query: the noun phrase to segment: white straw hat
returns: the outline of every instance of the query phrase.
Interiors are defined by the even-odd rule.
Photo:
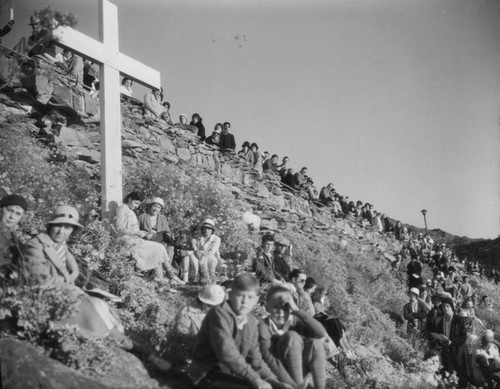
[[[226,294],[224,289],[219,285],[213,284],[209,284],[204,287],[198,294],[199,300],[206,304],[214,306],[221,304],[224,300]]]

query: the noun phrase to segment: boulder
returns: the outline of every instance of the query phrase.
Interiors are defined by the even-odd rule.
[[[191,152],[186,148],[181,148],[177,149],[177,154],[180,160],[187,162],[191,159]]]
[[[276,219],[262,219],[261,222],[260,229],[263,230],[277,230],[278,228],[278,223]]]
[[[169,153],[176,153],[176,149],[174,145],[168,136],[164,135],[161,135],[159,139],[159,145],[162,151],[162,152]]]
[[[59,142],[66,146],[81,147],[93,147],[91,142],[81,127],[76,128],[68,127],[62,125],[59,134],[55,138],[55,140],[58,144]]]
[[[261,225],[261,218],[258,216],[248,211],[243,214],[243,219],[246,224],[253,230],[259,230]]]
[[[1,377],[2,388],[7,389],[77,389],[81,388],[92,389],[103,389],[110,388],[113,386],[107,386],[94,379],[89,378],[40,353],[38,349],[31,345],[14,339],[0,339],[0,355]]]
[[[140,126],[138,130],[138,133],[144,137],[144,138],[149,139],[151,137],[151,133],[150,132],[146,127],[142,126]]]
[[[268,198],[270,197],[270,195],[269,191],[265,185],[261,183],[258,183],[257,186],[257,194],[259,197]]]

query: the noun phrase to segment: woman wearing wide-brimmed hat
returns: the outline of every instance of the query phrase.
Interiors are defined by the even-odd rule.
[[[47,231],[39,234],[28,242],[26,254],[26,269],[28,278],[34,277],[42,281],[53,281],[57,283],[64,283],[73,284],[77,278],[79,273],[77,264],[75,259],[66,246],[71,235],[75,232],[81,230],[83,226],[79,222],[79,216],[77,210],[70,206],[64,205],[56,208],[54,212],[49,218],[46,224]]]
[[[214,234],[215,224],[212,219],[205,219],[201,226],[201,236],[192,240],[192,244],[195,256],[199,262],[200,274],[202,282],[215,282],[216,278],[215,271],[220,258],[219,247],[220,249],[221,238]]]
[[[24,260],[24,273],[27,281],[34,285],[38,284],[53,285],[63,288],[65,294],[73,296],[76,300],[76,311],[67,318],[57,322],[55,326],[77,325],[80,334],[87,337],[104,336],[115,328],[120,327],[121,323],[117,317],[111,313],[109,306],[102,300],[96,297],[91,297],[74,284],[79,272],[76,260],[67,247],[67,242],[73,233],[82,229],[82,225],[79,222],[79,214],[74,207],[64,205],[56,208],[49,218],[46,224],[47,232],[40,233],[28,242]]]
[[[8,280],[14,280],[11,276],[14,271],[20,268],[22,255],[21,252],[21,246],[16,234],[16,230],[28,208],[27,202],[21,195],[5,195],[0,201],[0,285],[2,285]],[[18,276],[21,273],[17,272]]]

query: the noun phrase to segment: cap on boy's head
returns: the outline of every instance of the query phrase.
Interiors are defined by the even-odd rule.
[[[269,242],[274,242],[275,238],[274,240],[274,235],[270,234],[265,234],[262,238],[262,243]]]
[[[266,294],[266,303],[270,303],[268,302],[273,299],[276,295],[281,294],[290,294],[290,290],[286,287],[282,285],[274,285],[272,286],[271,286]]]
[[[258,281],[255,277],[248,273],[242,273],[236,277],[233,281],[231,285],[231,291],[247,291],[254,290],[258,293],[260,286]]]

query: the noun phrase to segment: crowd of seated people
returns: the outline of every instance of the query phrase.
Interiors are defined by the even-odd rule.
[[[471,384],[477,387],[495,387],[500,380],[500,369],[499,346],[493,334],[477,316],[477,310],[492,310],[492,304],[487,295],[479,296],[470,281],[471,275],[480,276],[464,260],[460,260],[453,250],[444,243],[436,243],[427,235],[420,233],[415,236],[410,235],[403,243],[403,248],[392,267],[398,274],[401,266],[401,257],[410,259],[406,267],[409,300],[403,309],[403,315],[407,323],[407,335],[412,345],[428,344],[428,354],[437,358],[437,366],[442,365],[444,370],[439,375],[436,369],[436,377],[439,382],[445,374],[456,373],[461,388]],[[423,280],[423,266],[428,266],[433,274],[432,278]]]
[[[221,240],[215,233],[215,223],[209,219],[204,220],[196,232],[185,232],[185,237],[174,238],[166,217],[162,213],[164,206],[163,199],[156,197],[150,200],[145,212],[136,216],[143,197],[133,191],[125,197],[124,202],[118,209],[115,222],[125,248],[129,249],[139,271],[153,270],[159,293],[164,285],[164,272],[170,281],[170,286],[183,284],[177,274],[187,282],[201,282],[204,286],[198,293],[196,299],[181,308],[175,318],[173,328],[178,334],[189,338],[193,345],[188,372],[196,387],[207,388],[236,384],[243,388],[250,388],[257,384],[264,388],[305,388],[312,384],[317,388],[326,388],[325,363],[337,363],[339,354],[351,352],[345,334],[345,328],[336,316],[327,313],[324,290],[315,291],[316,283],[299,269],[291,270],[291,244],[285,237],[265,234],[253,264],[256,276],[243,272],[228,284],[228,290],[217,284],[216,270],[221,264],[219,249]],[[19,241],[16,231],[28,209],[27,201],[19,195],[8,195],[0,200],[0,287],[11,285],[15,273],[19,274],[19,282],[36,284],[55,283],[64,286],[67,293],[73,293],[77,298],[77,309],[71,316],[55,326],[75,325],[82,336],[115,336],[121,339],[123,348],[142,355],[161,371],[169,371],[173,366],[149,349],[124,336],[123,324],[106,300],[111,293],[96,294],[92,290],[75,286],[79,273],[79,266],[68,245],[69,239],[84,228],[74,207],[65,205],[57,207],[48,219],[46,232],[38,234],[25,244]],[[250,313],[258,302],[261,288],[268,317],[259,321]]]

